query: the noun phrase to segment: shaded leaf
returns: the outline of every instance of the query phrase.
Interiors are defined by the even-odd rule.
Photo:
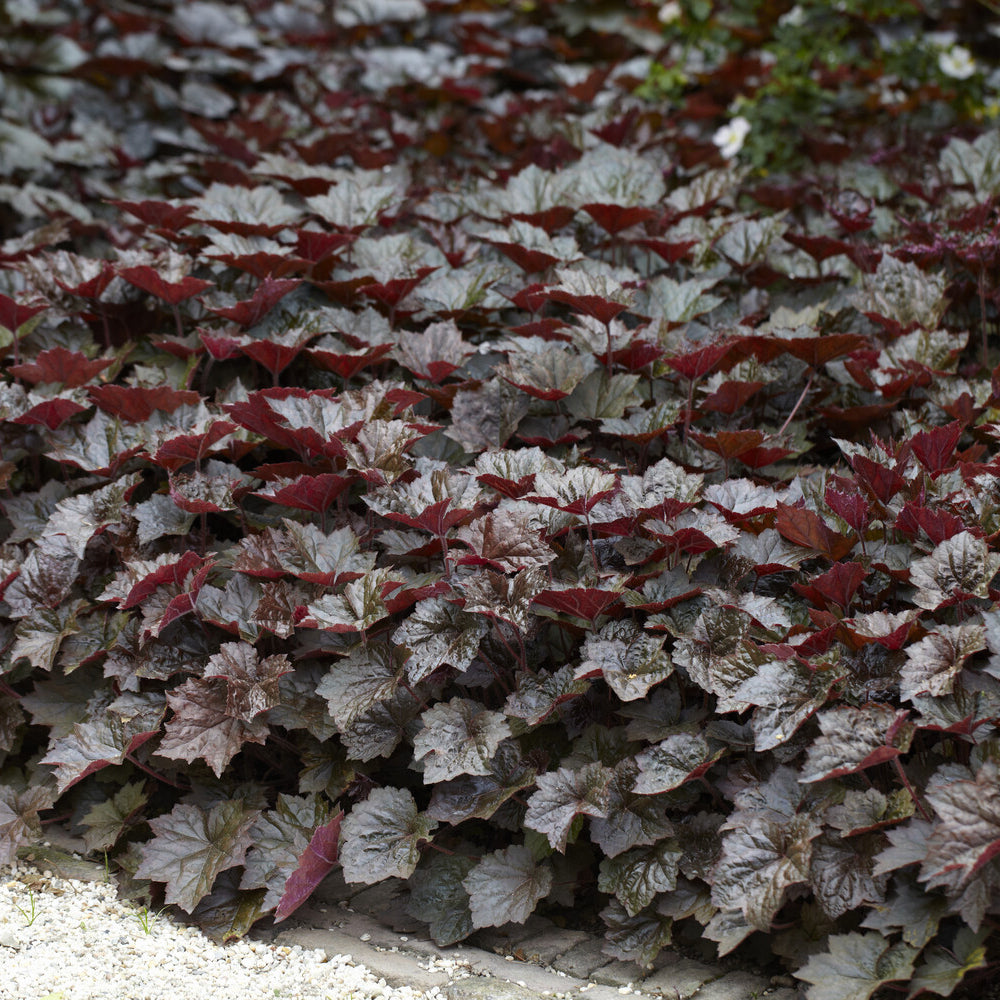
[[[452,781],[437,782],[434,786],[426,814],[437,821],[457,824],[469,818],[490,819],[499,807],[512,796],[535,783],[536,771],[523,760],[515,742],[500,743],[485,775],[464,775]]]
[[[355,647],[347,657],[334,664],[316,688],[316,693],[328,701],[330,713],[341,732],[346,729],[365,713],[391,696],[402,680],[405,651],[385,643]]]
[[[987,966],[986,931],[973,932],[969,927],[962,927],[956,933],[955,940],[949,949],[936,944],[923,953],[921,961],[909,983],[908,1000],[926,991],[947,998],[962,981],[967,973]]]
[[[674,842],[663,841],[658,844],[647,847],[639,847],[601,862],[598,883],[598,890],[616,895],[630,917],[634,917],[650,903],[657,894],[671,891],[676,887],[678,862],[683,854]]]
[[[417,918],[428,923],[432,939],[442,948],[465,939],[474,929],[468,893],[462,883],[477,863],[476,859],[459,855],[448,856],[434,855],[426,866],[419,867],[409,879],[410,895],[406,910]]]
[[[939,625],[919,642],[912,644],[906,648],[906,662],[900,670],[900,699],[911,700],[917,695],[926,693],[936,697],[951,693],[964,663],[969,657],[986,648],[985,629],[982,625],[972,624],[957,625]]]
[[[43,759],[44,763],[54,764],[60,793],[86,776],[107,766],[121,764],[125,757],[158,733],[166,705],[163,695],[151,692],[144,694],[123,694],[106,705],[97,705],[90,717],[76,723],[70,735],[56,739]]]
[[[504,706],[504,713],[509,716],[522,719],[533,727],[546,718],[561,704],[586,692],[590,686],[587,681],[574,679],[574,669],[566,665],[553,673],[542,671],[537,674],[529,673],[520,673],[517,678],[517,690],[508,697]]]
[[[247,720],[229,714],[230,693],[228,685],[223,681],[198,678],[191,678],[166,693],[167,701],[174,714],[165,727],[164,735],[156,751],[158,756],[190,762],[202,758],[212,769],[219,778],[228,764],[246,742],[262,744],[266,741],[269,730],[267,725],[261,721]]]
[[[796,973],[797,977],[813,984],[807,991],[807,1000],[868,1000],[875,991],[885,983],[909,979],[918,950],[904,943],[891,944],[879,934],[873,932],[862,934],[857,932],[829,936],[828,951],[815,955]]]
[[[627,962],[632,961],[645,968],[650,967],[658,954],[672,940],[673,918],[660,912],[658,908],[649,907],[632,916],[616,899],[599,914],[606,926],[604,954]]]
[[[420,857],[420,844],[428,840],[437,823],[418,810],[412,795],[403,789],[385,787],[374,789],[366,800],[355,805],[341,824],[340,858],[345,880],[349,882],[375,883],[389,877],[407,878],[414,872]]]
[[[742,815],[738,812],[724,826],[722,853],[713,871],[712,901],[723,910],[740,910],[752,928],[766,932],[784,900],[786,891],[793,886],[808,882],[814,840],[822,831],[821,823],[809,815],[797,815],[781,820],[761,814]]]
[[[219,652],[210,657],[203,674],[206,679],[219,678],[225,680],[227,693],[226,714],[246,722],[251,722],[255,716],[279,703],[279,678],[293,669],[285,654],[278,654],[261,660],[257,650],[248,643],[222,643]]]
[[[637,793],[646,795],[669,791],[679,787],[689,780],[701,777],[724,752],[723,748],[713,749],[701,734],[677,733],[656,745],[643,751],[636,756],[639,772],[634,788]]]
[[[142,860],[135,874],[137,878],[146,878],[166,883],[165,901],[169,904],[176,904],[189,913],[210,892],[220,872],[244,863],[245,855],[251,844],[250,830],[258,812],[248,808],[242,800],[222,800],[206,811],[197,805],[178,803],[169,814],[152,819],[149,823],[155,836],[140,847]]]
[[[1000,554],[990,552],[985,541],[966,530],[940,542],[930,555],[913,561],[910,565],[910,582],[919,589],[913,599],[919,607],[933,610],[968,597],[987,597],[989,583],[1000,567]]]
[[[502,926],[507,923],[524,923],[537,904],[552,889],[552,868],[546,863],[537,863],[531,851],[525,846],[515,845],[486,855],[466,876],[462,883],[468,895],[473,927]]]
[[[484,775],[490,773],[490,761],[502,741],[511,735],[510,725],[501,713],[487,710],[477,702],[462,698],[452,698],[449,702],[437,704],[425,711],[421,717],[422,729],[413,737],[414,759],[423,762],[425,783],[433,783],[454,778],[462,774]]]
[[[138,821],[137,815],[150,798],[141,783],[130,783],[121,786],[111,798],[91,808],[80,820],[80,825],[85,828],[83,836],[88,851],[96,851],[107,850],[115,845],[130,825]]]
[[[975,872],[1000,853],[1000,783],[997,764],[991,762],[983,765],[975,774],[974,779],[931,784],[924,793],[927,801],[933,808],[937,818],[928,838],[926,857],[922,859],[920,879],[930,887],[943,886],[946,890],[955,891]]]
[[[612,770],[598,763],[591,763],[577,770],[563,767],[553,772],[538,776],[537,789],[528,800],[528,808],[524,823],[528,827],[546,835],[552,847],[564,854],[571,827],[575,818],[580,815],[603,817],[607,815],[609,800],[608,787],[612,777]]]
[[[575,672],[575,678],[602,676],[622,701],[631,701],[645,696],[651,687],[666,679],[673,672],[673,665],[669,655],[663,647],[663,641],[642,631],[633,621],[608,622],[597,634],[589,634],[582,650],[582,659]]]
[[[478,653],[480,643],[488,630],[487,623],[482,618],[462,610],[453,603],[441,598],[432,598],[418,603],[403,623],[392,635],[393,642],[411,651],[406,666],[409,681],[415,684],[447,664],[460,672],[467,670]]]
[[[913,735],[913,726],[906,722],[909,713],[904,710],[894,710],[886,705],[870,704],[857,708],[850,706],[838,706],[823,712],[817,717],[823,734],[809,747],[808,756],[801,778],[802,782],[811,782],[838,777],[866,769],[895,758],[908,749]]]
[[[874,859],[881,847],[881,837],[858,837],[847,841],[827,836],[814,845],[810,878],[817,900],[829,916],[835,919],[864,903],[874,904],[884,901],[887,876],[874,874]]]

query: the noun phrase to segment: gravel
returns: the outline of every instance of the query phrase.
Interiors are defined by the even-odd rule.
[[[255,1000],[444,1000],[438,989],[393,988],[339,954],[328,958],[323,951],[240,940],[220,947],[194,928],[178,923],[165,913],[154,915],[119,899],[114,884],[62,878],[22,863],[0,869],[0,1000],[218,1000],[222,997]]]

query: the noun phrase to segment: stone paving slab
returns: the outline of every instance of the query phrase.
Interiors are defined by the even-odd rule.
[[[391,930],[375,918],[342,901],[334,907],[303,908],[303,916],[314,926],[298,926],[270,933],[276,943],[323,949],[328,955],[345,954],[393,987],[405,985],[428,992],[435,988],[448,1000],[538,1000],[541,996],[569,1000],[653,1000],[802,1000],[798,992],[785,987],[773,988],[764,976],[740,970],[731,971],[689,959],[669,950],[661,954],[653,970],[646,970],[634,963],[611,960],[600,952],[601,942],[580,932],[568,932],[540,918],[532,925],[539,948],[549,955],[558,941],[566,946],[562,954],[553,956],[546,967],[465,943],[447,948],[438,947],[423,934],[404,934]],[[497,951],[513,947],[516,954],[525,955],[529,941],[513,942],[511,936],[497,935]],[[266,929],[254,935],[268,936]]]
[[[724,970],[678,955],[674,952],[670,952],[657,963],[657,970],[645,978],[641,987],[655,995],[659,992],[669,996],[668,991],[672,990],[680,1000],[687,1000],[696,995],[701,996],[699,991],[713,980],[718,978],[724,974]]]
[[[706,984],[694,994],[694,1000],[750,1000],[755,997],[762,997],[770,986],[767,979],[761,976],[741,971],[735,971],[727,974]]]
[[[401,956],[397,953],[380,949],[359,939],[354,928],[345,931],[339,928],[324,929],[299,927],[276,934],[275,943],[291,946],[297,945],[304,949],[320,949],[329,957],[339,954],[349,958],[356,964],[364,965],[376,976],[384,979],[388,985],[394,987],[408,986],[429,992],[432,988],[442,989],[448,985],[452,977],[446,971],[423,968],[414,957]]]
[[[613,960],[608,964],[597,969],[587,977],[591,981],[603,985],[616,987],[631,986],[638,988],[638,984],[649,975],[649,970],[644,969],[636,963]]]
[[[668,949],[660,954],[651,970],[604,955],[603,941],[583,931],[564,929],[535,914],[522,925],[482,929],[462,944],[443,949],[431,941],[424,925],[406,913],[407,889],[402,880],[390,879],[372,886],[345,883],[338,870],[324,880],[307,903],[295,914],[295,928],[275,928],[270,936],[282,943],[322,948],[330,954],[347,954],[392,986],[406,985],[427,991],[436,987],[447,1000],[521,1000],[551,997],[567,1000],[626,1000],[630,997],[654,1000],[753,1000],[802,1000],[798,990],[772,986],[764,976],[734,968],[731,962],[701,962]],[[253,932],[265,938],[267,930]]]
[[[554,968],[565,973],[571,977],[588,980],[595,971],[611,963],[612,959],[603,952],[603,941],[592,937],[588,938],[551,962]]]
[[[514,951],[515,956],[520,960],[543,965],[555,965],[556,960],[576,946],[586,942],[589,936],[585,932],[554,927],[519,942]]]

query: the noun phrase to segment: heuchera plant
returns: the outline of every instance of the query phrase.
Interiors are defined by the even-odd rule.
[[[813,1000],[866,1000],[883,986],[951,996],[996,974],[1000,899],[1000,492],[996,258],[1000,136],[953,117],[917,131],[865,131],[809,146],[807,170],[762,179],[722,156],[711,139],[755,68],[738,54],[680,106],[636,94],[664,40],[656,6],[357,0],[326,6],[165,2],[152,8],[0,2],[8,44],[0,137],[0,536],[0,862],[8,863],[58,821],[115,861],[132,891],[159,893],[222,940],[292,914],[331,870],[356,884],[403,879],[410,909],[442,944],[571,904],[605,927],[607,955],[650,965],[670,942],[783,961]],[[764,4],[761,26],[787,13]]]

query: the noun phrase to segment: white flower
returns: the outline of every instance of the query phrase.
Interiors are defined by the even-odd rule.
[[[803,25],[806,19],[806,10],[800,5],[796,5],[784,14],[779,17],[778,24],[784,27],[797,27]]]
[[[948,50],[941,52],[938,59],[939,68],[948,77],[961,80],[967,79],[975,73],[976,69],[975,62],[969,50],[962,46],[955,45]]]
[[[668,24],[680,19],[683,12],[680,3],[675,0],[671,0],[671,2],[664,3],[659,9],[658,18],[661,23]]]
[[[713,142],[719,149],[722,155],[728,159],[734,157],[742,147],[751,127],[749,121],[741,116],[737,116],[716,131],[713,136]]]

